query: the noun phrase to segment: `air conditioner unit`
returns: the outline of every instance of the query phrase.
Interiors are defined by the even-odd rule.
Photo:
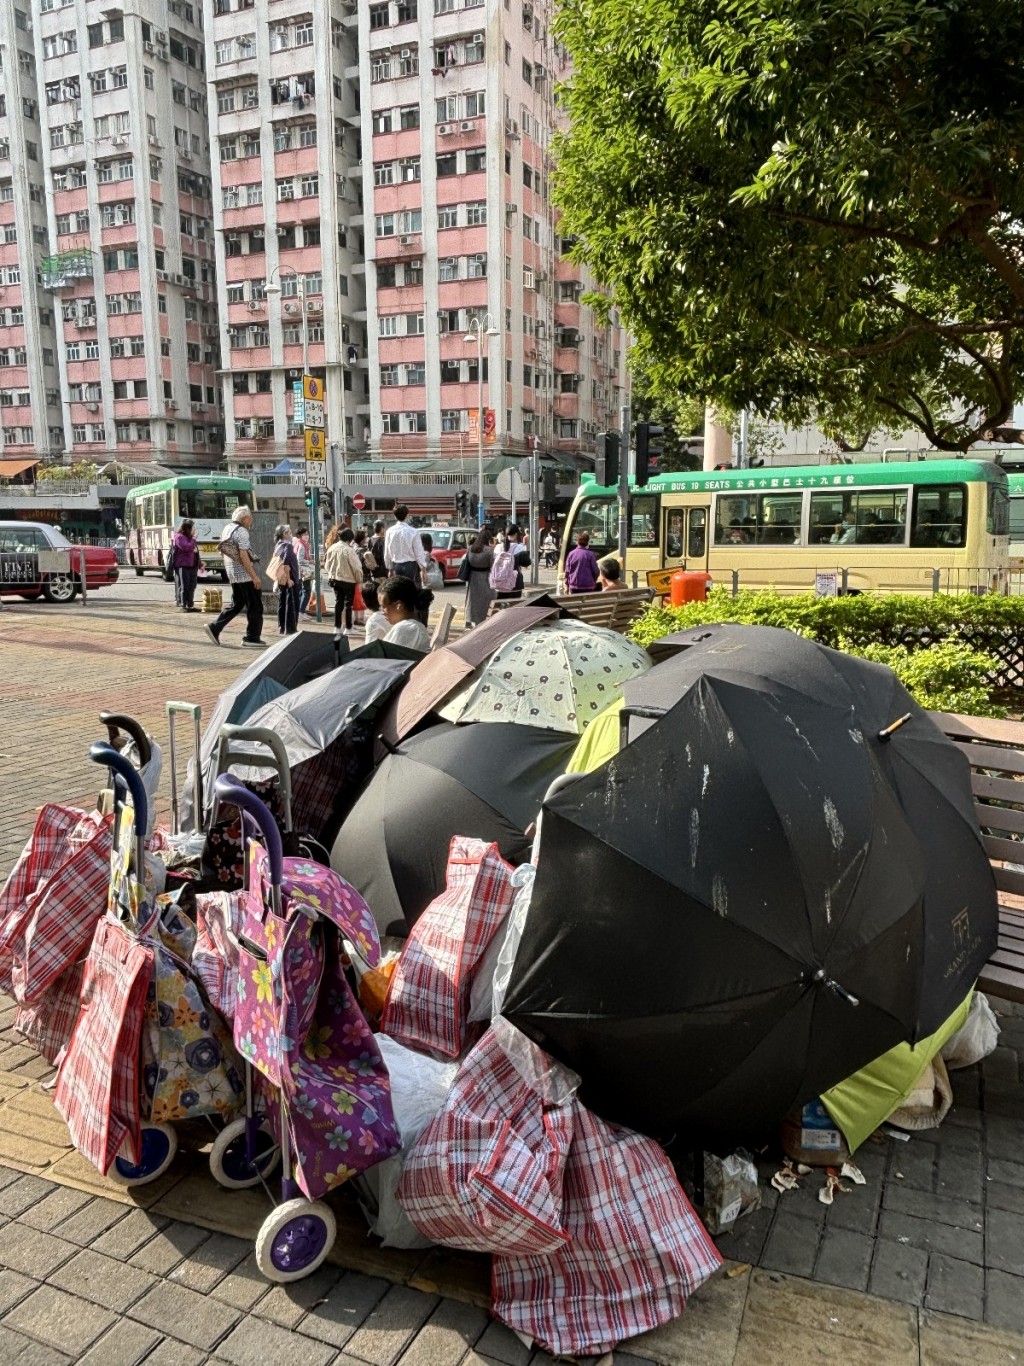
[[[111,136],[110,142],[114,146],[124,146],[128,139],[122,134],[116,134]]]
[[[293,225],[279,225],[276,230],[277,236],[280,238],[286,237],[289,233],[293,231]]]
[[[248,307],[249,311],[254,312],[262,311],[263,305],[262,301],[255,299],[249,300]]]
[[[287,314],[292,315],[296,314],[299,310],[298,304],[289,302],[283,305],[283,311]]]
[[[190,160],[192,159],[192,155],[191,151],[184,147],[180,147],[177,149],[181,159]]]
[[[318,315],[322,313],[323,309],[322,303],[318,301],[307,301],[307,313],[313,315]]]
[[[178,405],[176,401],[172,399],[166,399],[164,405],[166,411],[177,411]]]
[[[157,270],[157,279],[162,282],[168,282],[171,278],[168,272],[164,270]]]
[[[86,404],[87,411],[91,413],[95,413],[99,411],[99,404],[95,402],[91,402]]]
[[[459,126],[461,132],[470,132],[475,130],[476,125],[474,121],[467,120],[461,122]]]
[[[437,126],[437,131],[440,136],[448,136],[452,131],[452,126],[446,123],[442,123]]]
[[[169,62],[169,55],[167,51],[161,48],[161,49],[157,51],[156,55],[158,59],[164,62]]]
[[[401,50],[399,54],[401,60],[408,60],[412,55],[412,51],[407,48]]]
[[[156,29],[154,32],[154,36],[157,43],[161,45],[166,45],[168,40],[166,32],[162,30]]]
[[[477,33],[472,36],[472,44],[477,45],[483,44],[485,40],[485,37],[483,33]]]
[[[477,253],[473,255],[473,260],[477,263],[485,263],[487,259],[486,253]]]
[[[457,263],[457,258],[453,257],[445,258],[439,263],[446,266],[455,266]]]
[[[144,40],[143,45],[144,51],[151,54],[154,53],[155,49],[153,42],[149,40]]]
[[[148,145],[159,148],[163,145],[157,135],[149,134],[148,137]]]
[[[505,132],[509,137],[519,137],[519,126],[515,119],[508,117],[505,121]]]
[[[192,282],[181,274],[173,274],[170,278],[172,283],[180,287],[191,286]]]
[[[206,405],[201,403],[197,404],[193,404],[193,408],[195,412],[204,413],[206,412]]]
[[[542,78],[542,79],[546,77],[548,73],[546,68],[541,64],[535,64],[535,76]]]
[[[414,245],[415,240],[413,235],[404,235],[399,238],[400,244],[404,246]]]

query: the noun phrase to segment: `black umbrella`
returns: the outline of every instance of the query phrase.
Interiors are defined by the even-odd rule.
[[[665,710],[703,671],[748,681],[767,676],[775,686],[811,695],[846,710],[894,788],[900,804],[922,848],[927,876],[924,904],[924,946],[914,1038],[926,1037],[940,1027],[961,1003],[996,947],[998,916],[997,895],[990,861],[982,843],[971,790],[970,767],[961,748],[949,740],[915,701],[888,667],[853,657],[775,628],[721,625],[677,633],[658,642],[662,659],[677,656],[624,688],[628,706],[655,713]],[[651,721],[636,717],[628,723],[633,734]],[[688,660],[678,658],[678,651],[697,648]]]
[[[807,642],[769,630],[773,640],[757,666],[735,667],[753,642],[716,637],[627,687],[627,702],[659,716],[604,767],[558,793],[545,806],[534,895],[504,1006],[504,1015],[583,1076],[582,1099],[600,1114],[668,1140],[678,1136],[719,1145],[767,1133],[794,1106],[824,1091],[914,1032],[923,948],[924,858],[892,787],[832,673],[825,695],[772,678],[773,651],[800,650]],[[811,672],[822,664],[811,645]]]
[[[332,851],[332,866],[353,883],[373,910],[382,934],[405,934],[425,908],[444,888],[449,843],[455,834],[495,841],[506,860],[516,863],[528,860],[532,841],[524,833],[535,819],[547,787],[565,769],[578,737],[522,725],[440,723],[405,739],[380,765],[346,819]]]

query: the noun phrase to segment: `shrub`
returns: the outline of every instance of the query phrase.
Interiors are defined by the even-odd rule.
[[[808,594],[783,596],[773,590],[743,592],[735,596],[722,588],[713,588],[705,602],[690,603],[678,608],[653,606],[631,627],[630,636],[643,647],[674,631],[723,622],[781,627],[834,648],[889,665],[918,702],[929,709],[995,716],[1006,714],[991,698],[993,683],[1001,667],[999,658],[978,647],[975,637],[1011,642],[1024,635],[1024,599],[991,596],[905,595],[818,597]]]

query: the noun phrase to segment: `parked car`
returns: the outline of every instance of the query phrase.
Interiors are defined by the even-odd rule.
[[[430,535],[433,541],[431,555],[440,567],[445,582],[454,581],[457,577],[460,564],[477,533],[474,528],[430,527],[419,528]]]
[[[4,572],[0,592],[17,594],[29,600],[41,596],[49,602],[64,603],[72,601],[80,587],[80,554],[84,550],[86,588],[91,592],[118,581],[119,573],[116,554],[112,548],[73,545],[58,529],[45,523],[21,521],[0,521],[0,555],[9,554],[30,555],[53,551],[69,551],[69,566],[66,571],[53,569],[44,562],[39,569],[39,577],[30,584],[11,578]]]

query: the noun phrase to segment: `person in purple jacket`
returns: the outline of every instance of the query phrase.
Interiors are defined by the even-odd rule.
[[[582,531],[577,534],[575,547],[566,557],[564,575],[567,591],[572,594],[593,592],[598,590],[600,573],[597,559],[589,547],[590,537],[588,531]]]
[[[199,563],[199,552],[197,543],[194,537],[194,522],[190,519],[184,519],[173,538],[173,567],[176,605],[183,611],[192,612],[197,610],[194,605],[194,597],[197,583]]]

